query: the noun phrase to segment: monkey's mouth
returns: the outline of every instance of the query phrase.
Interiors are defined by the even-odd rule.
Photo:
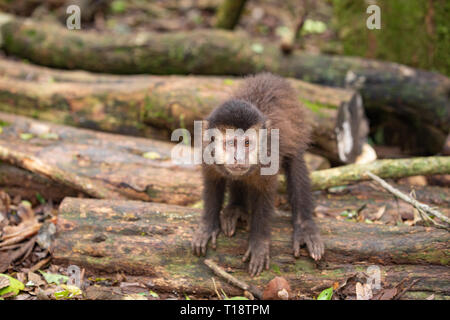
[[[232,175],[236,176],[243,175],[249,171],[250,167],[251,166],[245,165],[225,165],[225,169]]]

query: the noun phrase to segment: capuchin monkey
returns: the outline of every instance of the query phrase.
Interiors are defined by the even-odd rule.
[[[299,257],[301,246],[305,244],[313,260],[319,260],[324,252],[324,246],[317,227],[313,219],[313,203],[309,175],[303,156],[310,139],[310,128],[308,124],[306,111],[299,102],[297,94],[285,79],[268,73],[264,73],[248,77],[232,97],[214,110],[203,123],[203,128],[210,132],[203,137],[203,151],[208,140],[215,147],[211,154],[216,161],[202,164],[204,209],[198,227],[193,236],[192,249],[195,255],[205,255],[208,242],[212,240],[212,248],[216,248],[216,239],[220,231],[230,237],[234,235],[238,219],[249,221],[250,233],[248,248],[242,261],[249,261],[249,273],[254,276],[269,268],[270,225],[274,210],[274,200],[277,189],[277,175],[282,168],[286,176],[289,201],[292,209],[293,237],[293,255]],[[222,210],[225,190],[229,189],[229,204]],[[261,150],[265,151],[272,163],[263,163]],[[264,131],[268,132],[266,138],[270,143],[264,150]],[[273,163],[280,165],[274,169]],[[226,134],[235,130],[233,134]]]

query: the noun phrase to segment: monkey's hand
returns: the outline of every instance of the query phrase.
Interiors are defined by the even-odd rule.
[[[222,230],[225,235],[229,237],[233,236],[235,232],[237,224],[239,218],[243,218],[247,216],[247,214],[242,207],[236,206],[226,206],[228,207],[224,208],[220,215],[221,227]]]
[[[320,260],[324,252],[324,245],[322,240],[318,229],[315,223],[312,219],[309,219],[304,221],[299,224],[294,225],[293,244],[294,255],[297,259],[300,254],[300,247],[305,244],[307,247],[311,257],[316,261]]]
[[[209,226],[205,223],[201,223],[197,230],[194,233],[193,238],[191,244],[192,249],[194,254],[198,256],[206,255],[206,250],[209,239],[211,238],[212,244],[213,249],[216,249],[216,242],[217,236],[220,231],[220,227]]]
[[[244,263],[250,258],[249,268],[249,272],[252,277],[258,275],[262,272],[264,268],[267,270],[269,269],[269,264],[270,260],[269,255],[269,247],[270,239],[263,239],[265,240],[254,241],[250,241],[249,247],[243,258]]]

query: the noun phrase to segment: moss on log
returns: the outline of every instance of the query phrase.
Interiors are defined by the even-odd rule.
[[[56,70],[0,59],[0,101],[0,110],[57,122],[113,132],[157,138],[170,136],[171,131],[178,128],[186,128],[193,131],[193,121],[202,119],[216,106],[228,98],[234,88],[241,83],[242,79],[217,77],[136,76],[97,75],[89,73]],[[311,111],[311,121],[313,128],[313,151],[337,162],[352,163],[361,152],[362,145],[367,139],[368,130],[363,106],[358,94],[353,90],[340,89],[309,84],[295,79],[289,80],[298,93],[299,101]],[[336,133],[344,130],[344,123],[348,123],[350,130],[349,135],[340,135]],[[351,144],[347,151],[339,153],[339,146],[345,143]],[[343,136],[350,137],[350,141],[346,141]],[[341,150],[348,149],[342,146]]]
[[[52,247],[53,260],[57,263],[72,264],[103,272],[119,272],[148,276],[157,290],[176,291],[182,293],[213,294],[212,272],[202,263],[203,258],[195,257],[190,251],[190,240],[199,216],[199,210],[161,204],[130,201],[101,200],[66,198],[59,209],[57,238]],[[270,270],[255,278],[249,278],[245,265],[241,260],[247,245],[247,232],[239,229],[234,238],[219,236],[217,251],[209,249],[207,256],[228,270],[232,270],[234,276],[246,282],[262,288],[275,276],[281,275],[287,279],[294,292],[318,294],[317,290],[331,285],[335,281],[342,281],[355,271],[365,271],[368,265],[375,264],[380,266],[383,281],[401,276],[422,279],[414,291],[434,293],[448,298],[450,281],[448,270],[450,236],[448,232],[429,228],[417,227],[394,227],[337,221],[333,219],[320,219],[319,224],[326,248],[324,258],[318,265],[309,258],[305,248],[299,260],[294,258],[291,251],[291,225],[289,216],[281,213],[273,220]],[[225,291],[230,294],[242,294],[240,290],[224,284]]]
[[[71,31],[61,26],[12,18],[10,22],[5,23],[1,28],[4,50],[9,54],[28,59],[36,63],[52,67],[124,74],[146,73],[165,74],[240,75],[266,70],[285,76],[298,78],[310,82],[339,87],[356,87],[360,90],[366,107],[409,117],[412,124],[419,127],[424,124],[435,126],[446,134],[450,129],[450,99],[448,95],[450,88],[450,81],[447,77],[434,73],[413,69],[399,64],[369,60],[358,58],[310,54],[302,52],[295,52],[288,56],[284,56],[277,46],[260,39],[254,39],[243,33],[235,33],[219,30],[197,30],[186,32],[164,33],[142,33],[130,35],[100,34],[95,32]]]
[[[356,164],[333,168],[314,172],[312,176],[314,180],[314,188],[319,189],[324,189],[332,186],[341,185],[345,185],[355,181],[370,180],[365,172],[369,171],[383,178],[399,178],[407,176],[420,175],[445,174],[450,172],[450,157],[418,157],[420,158],[400,159],[393,159],[379,160],[366,164]]]

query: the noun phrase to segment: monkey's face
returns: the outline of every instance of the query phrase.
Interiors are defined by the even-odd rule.
[[[223,151],[225,155],[225,159],[224,166],[225,170],[232,176],[240,176],[244,175],[250,171],[251,167],[256,163],[252,163],[251,159],[253,154],[255,141],[251,138],[247,137],[240,138],[235,136],[236,137],[230,137],[224,140],[223,145]]]
[[[243,176],[251,172],[258,167],[258,133],[256,128],[251,128],[245,131],[231,127],[223,128],[216,130],[216,133],[213,138],[213,145],[214,147],[213,154],[215,166],[224,174],[236,177]]]

